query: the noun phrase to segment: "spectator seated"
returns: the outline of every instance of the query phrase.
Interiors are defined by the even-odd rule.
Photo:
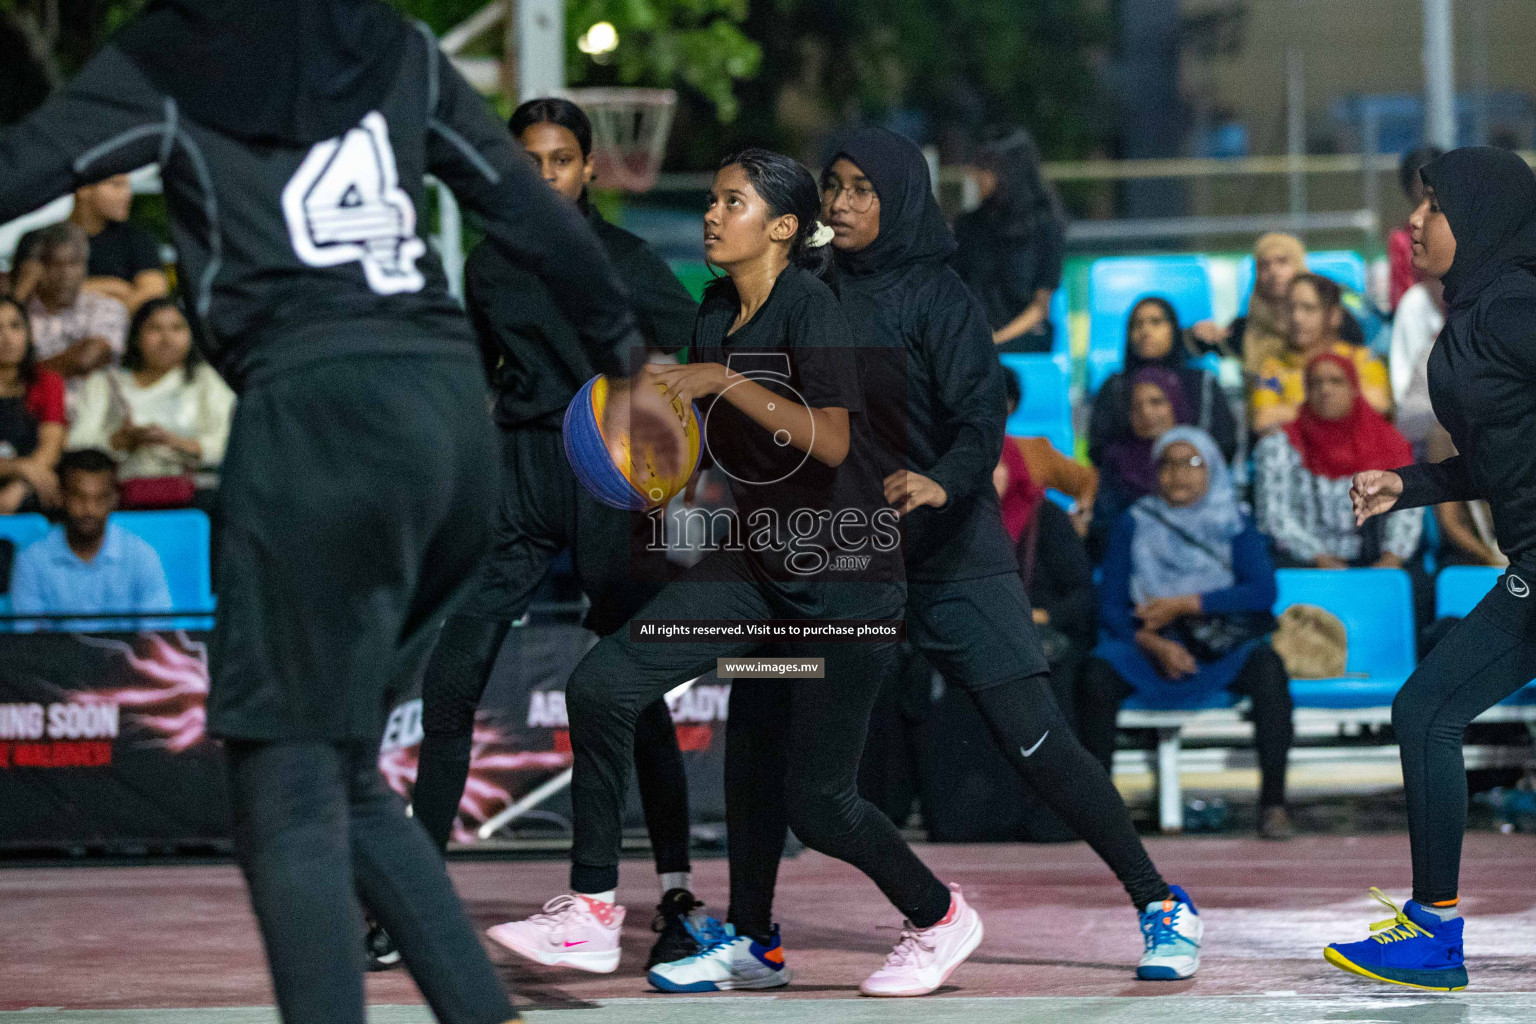
[[[1309,271],[1332,280],[1341,286],[1358,294],[1364,294],[1367,284],[1367,269],[1364,259],[1357,252],[1350,250],[1332,250],[1310,253],[1306,257],[1306,266]],[[1237,271],[1237,293],[1239,297],[1239,315],[1246,315],[1253,290],[1256,266],[1254,256],[1250,254],[1239,263]]]
[[[1089,340],[1087,385],[1089,393],[1096,393],[1104,381],[1122,367],[1125,326],[1133,306],[1148,296],[1161,296],[1171,303],[1181,323],[1192,323],[1210,318],[1212,314],[1211,284],[1208,264],[1204,255],[1179,255],[1104,258],[1094,261],[1089,271]]]

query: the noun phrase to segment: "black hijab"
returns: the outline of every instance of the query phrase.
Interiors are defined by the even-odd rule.
[[[379,106],[397,78],[410,32],[409,23],[380,0],[156,0],[114,40],[159,90],[174,98],[190,119],[217,132],[250,142],[304,147],[342,134]]]
[[[867,248],[855,253],[837,253],[837,262],[843,270],[857,276],[887,271],[922,261],[947,261],[955,249],[955,242],[932,193],[927,162],[918,146],[906,138],[883,128],[861,129],[845,142],[832,162],[844,157],[853,163],[871,180],[880,202],[879,235]]]
[[[1123,372],[1125,379],[1129,380],[1142,368],[1148,366],[1159,366],[1183,375],[1187,373],[1188,367],[1181,340],[1181,330],[1177,313],[1172,304],[1160,296],[1147,296],[1134,303],[1127,321],[1123,363]],[[1137,353],[1132,342],[1132,324],[1136,310],[1147,304],[1156,305],[1164,314],[1171,326],[1172,344],[1168,352],[1155,359],[1145,359]]]
[[[1479,293],[1505,270],[1520,267],[1536,269],[1536,175],[1520,156],[1510,151],[1489,147],[1468,147],[1452,151],[1427,164],[1420,172],[1425,182],[1433,188],[1458,244],[1452,267],[1443,278],[1447,304],[1453,308],[1474,303]]]

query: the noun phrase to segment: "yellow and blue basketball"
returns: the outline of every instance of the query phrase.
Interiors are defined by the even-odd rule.
[[[599,374],[587,382],[568,405],[563,422],[563,439],[567,458],[578,480],[599,502],[618,509],[641,510],[662,506],[685,488],[700,458],[701,440],[697,410],[690,404],[674,398],[670,404],[677,418],[677,428],[685,455],[675,476],[664,476],[658,471],[655,454],[648,446],[636,453],[627,432],[618,436],[605,436],[602,425],[609,396],[609,380]]]

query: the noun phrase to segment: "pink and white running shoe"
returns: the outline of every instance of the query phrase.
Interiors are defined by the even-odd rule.
[[[526,958],[549,966],[567,966],[594,973],[610,973],[616,970],[620,959],[619,939],[626,908],[620,905],[605,903],[577,894],[557,896],[544,904],[542,911],[525,920],[505,923],[488,929],[488,936],[500,945]]]
[[[953,895],[950,911],[940,922],[926,929],[918,929],[906,921],[900,940],[881,968],[864,981],[860,988],[862,995],[881,997],[910,997],[927,995],[940,988],[957,967],[976,949],[983,937],[983,928],[979,916],[965,900],[958,885],[950,884]]]

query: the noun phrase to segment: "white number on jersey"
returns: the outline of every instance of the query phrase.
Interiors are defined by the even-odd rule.
[[[409,195],[399,187],[397,166],[384,117],[373,111],[343,136],[315,144],[285,189],[281,200],[295,253],[308,265],[327,268],[360,261],[368,284],[375,293],[387,295],[420,291],[426,284],[415,263],[426,253],[426,245],[416,234],[416,211]]]

